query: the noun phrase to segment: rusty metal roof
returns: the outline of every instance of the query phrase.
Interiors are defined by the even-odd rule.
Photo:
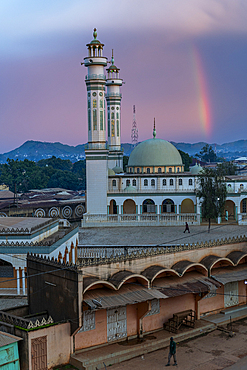
[[[220,287],[220,284],[213,279],[207,277],[195,272],[191,272],[184,276],[179,278],[179,277],[160,278],[155,281],[155,288],[161,292],[169,297],[174,297],[191,293],[199,293],[208,292],[213,289]]]
[[[124,306],[128,304],[135,304],[137,303],[155,299],[162,299],[169,298],[164,294],[156,289],[147,289],[136,284],[127,284],[122,287],[119,291],[114,291],[107,289],[98,289],[87,291],[84,295],[83,300],[92,310],[101,309],[113,308],[115,307]],[[100,303],[97,305],[96,301]]]
[[[224,285],[230,282],[235,282],[245,280],[247,280],[247,266],[245,265],[240,266],[236,267],[228,267],[219,269],[215,269],[215,270],[212,275],[212,278]]]
[[[9,334],[5,332],[0,331],[0,347],[2,347],[16,342],[22,340],[22,338],[15,336],[11,334]]]

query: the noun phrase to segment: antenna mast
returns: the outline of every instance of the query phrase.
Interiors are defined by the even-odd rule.
[[[135,105],[133,105],[133,118],[131,134],[132,144],[134,146],[136,146],[138,142],[138,132],[137,125],[135,117]]]

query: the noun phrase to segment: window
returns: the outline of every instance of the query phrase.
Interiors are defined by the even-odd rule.
[[[101,98],[100,103],[100,108],[103,108],[103,100]]]
[[[166,179],[163,179],[163,186],[166,186]]]
[[[246,204],[246,199],[243,199],[242,204],[242,213],[246,213],[246,207],[247,209]]]
[[[100,130],[103,130],[103,110],[101,110],[100,113]]]
[[[179,184],[181,187],[182,183],[182,179],[179,179]]]
[[[93,108],[97,108],[97,103],[96,99],[93,99]]]
[[[144,179],[144,186],[148,186],[148,180],[146,179]]]
[[[129,168],[129,172],[132,173],[132,168]]]
[[[126,186],[129,186],[130,184],[130,180],[128,178],[126,181]]]
[[[119,120],[117,120],[117,137],[121,136],[120,135],[119,130]]]
[[[189,179],[189,185],[192,185],[193,183],[192,179]]]
[[[93,110],[93,130],[97,130],[97,111],[95,110]]]
[[[169,168],[169,173],[172,173],[172,168]]]
[[[170,179],[170,186],[173,186],[173,179]]]
[[[150,168],[147,168],[147,174],[150,174]]]
[[[115,187],[116,185],[116,180],[114,178],[112,181],[112,186]]]
[[[158,168],[158,173],[161,173],[162,171],[162,169],[160,168]]]
[[[91,131],[91,111],[88,111],[88,130]]]
[[[111,120],[111,136],[114,137],[115,135],[115,131],[114,120]]]
[[[91,107],[91,103],[89,99],[88,101],[88,109],[92,108]]]
[[[155,186],[155,180],[153,178],[151,181],[151,186]]]
[[[178,166],[177,168],[177,172],[180,172],[180,168]]]
[[[111,119],[114,119],[114,112],[112,112],[111,115]]]
[[[110,137],[110,112],[108,112],[108,137]]]
[[[133,179],[132,184],[134,186],[136,186],[136,179]]]
[[[119,119],[119,113],[117,111],[116,115],[116,119]]]
[[[140,173],[140,168],[137,168],[137,173]]]

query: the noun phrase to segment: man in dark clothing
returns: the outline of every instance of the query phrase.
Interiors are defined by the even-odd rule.
[[[189,234],[190,233],[189,226],[187,222],[186,221],[184,233],[185,233],[187,230]]]
[[[174,366],[178,365],[177,364],[176,357],[176,344],[174,340],[173,341],[173,337],[171,337],[170,340],[170,346],[168,358],[168,364],[167,362],[166,366],[170,366],[170,360],[173,355],[174,362]]]

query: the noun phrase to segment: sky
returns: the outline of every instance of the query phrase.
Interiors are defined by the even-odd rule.
[[[131,132],[133,117],[133,104],[136,108],[136,119],[140,141],[151,138],[154,118],[156,122],[157,137],[170,141],[191,143],[201,141],[218,144],[247,138],[247,0],[154,0],[150,2],[139,0],[123,0],[118,2],[111,0],[44,0],[40,1],[26,0],[0,0],[0,154],[16,148],[28,140],[59,142],[75,146],[87,142],[87,118],[85,76],[88,71],[80,64],[87,55],[86,44],[92,40],[93,27],[97,27],[98,39],[105,45],[104,54],[110,61],[113,48],[115,62],[125,83],[122,87],[121,132],[122,142],[131,142]]]

